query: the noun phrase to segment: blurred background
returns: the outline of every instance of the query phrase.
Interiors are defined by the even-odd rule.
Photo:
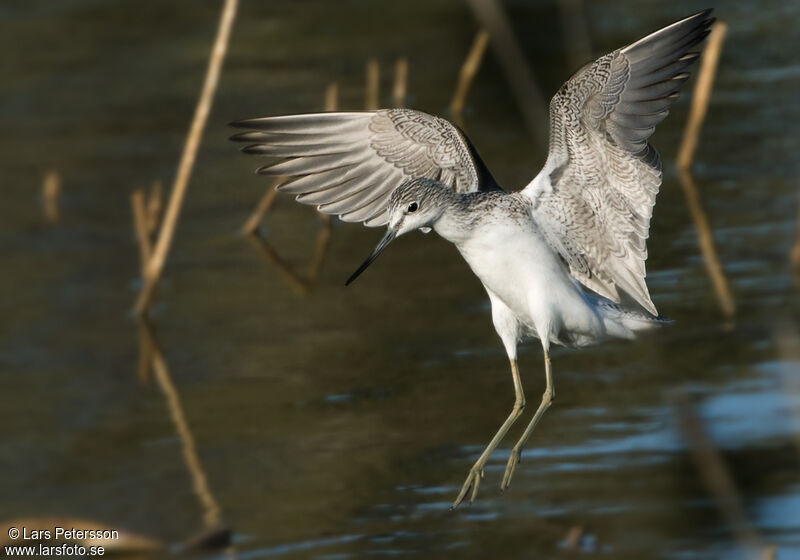
[[[482,25],[471,5],[456,1],[406,0],[402,2],[241,0],[214,101],[149,324],[138,322],[132,310],[142,281],[130,196],[140,188],[155,205],[152,184],[161,180],[166,201],[208,64],[223,2],[216,1],[5,0],[0,6],[0,43],[5,54],[0,92],[2,199],[0,206],[0,372],[0,520],[78,518],[168,543],[180,543],[208,527],[230,527],[232,548],[203,554],[244,558],[505,557],[702,558],[800,558],[800,301],[789,258],[798,230],[800,1],[673,2],[516,0],[502,2],[513,36],[545,100],[574,72],[582,55],[599,56],[707,6],[729,26],[692,174],[731,301],[722,307],[698,244],[698,229],[674,163],[695,80],[651,139],[663,156],[665,174],[651,229],[647,279],[654,302],[676,324],[635,342],[612,342],[578,352],[559,348],[552,356],[558,399],[530,440],[509,492],[498,492],[510,444],[505,441],[491,461],[475,505],[447,512],[470,467],[507,413],[514,397],[505,354],[492,326],[486,293],[452,246],[433,235],[410,235],[393,245],[359,282],[345,290],[342,283],[373,247],[382,232],[322,219],[312,210],[278,195],[254,238],[238,231],[271,183],[251,172],[259,162],[228,142],[228,122],[241,118],[323,110],[328,84],[337,83],[339,109],[363,110],[368,61],[379,63],[379,105],[391,107],[396,60],[407,60],[407,105],[447,117],[460,70]],[[521,112],[495,48],[487,47],[463,108],[462,123],[498,181],[508,189],[522,188],[538,171],[546,155]],[[529,402],[536,402],[544,386],[540,346],[534,341],[521,349],[520,366]]]

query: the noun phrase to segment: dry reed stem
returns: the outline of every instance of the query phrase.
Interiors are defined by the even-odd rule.
[[[408,61],[406,57],[402,57],[397,59],[395,66],[394,83],[392,92],[393,106],[397,108],[401,108],[405,106],[407,91],[408,69]]]
[[[558,0],[558,4],[562,29],[564,33],[564,40],[569,66],[575,70],[592,60],[592,55],[584,9],[582,0]]]
[[[148,227],[148,213],[146,207],[144,190],[138,189],[131,194],[131,199],[134,227],[134,231],[139,249],[140,259],[140,270],[143,278],[152,252],[150,236],[150,231]]]
[[[699,75],[693,93],[691,108],[677,158],[678,169],[687,169],[691,166],[702,126],[708,108],[719,58],[727,28],[726,23],[717,21],[713,26],[703,53]]]
[[[749,557],[755,559],[759,557],[763,551],[760,537],[747,518],[742,499],[720,453],[713,443],[702,421],[696,414],[687,394],[679,394],[676,399],[679,427],[689,447],[693,461],[723,518],[731,531],[735,539]]]
[[[241,228],[241,232],[246,235],[250,235],[256,232],[264,216],[272,207],[278,194],[276,188],[284,178],[282,177],[277,177],[272,180],[272,183],[260,200],[256,207]]]
[[[143,385],[149,384],[153,357],[153,349],[151,341],[151,337],[148,333],[142,321],[139,321],[139,353],[137,369],[137,375],[139,382]]]
[[[147,228],[148,234],[153,235],[157,230],[160,219],[163,206],[163,194],[162,182],[159,180],[155,180],[152,185],[148,194],[146,204]]]
[[[155,248],[149,261],[141,291],[136,306],[137,313],[141,315],[149,308],[169,251],[186,191],[218,82],[236,12],[238,0],[225,0],[220,20],[216,39],[210,57],[206,75],[178,168],[167,209]]]
[[[461,121],[461,116],[468,92],[481,63],[489,42],[490,35],[486,30],[482,29],[477,32],[467,56],[463,63],[460,71],[456,89],[450,104],[450,108],[453,116],[456,121]]]
[[[194,491],[201,503],[204,513],[204,524],[208,527],[214,527],[220,524],[220,508],[208,485],[207,477],[198,456],[195,441],[184,412],[177,389],[171,379],[169,369],[157,341],[151,325],[143,316],[140,320],[140,325],[148,338],[152,351],[152,368],[160,388],[166,399],[169,411],[182,445],[182,451],[186,465],[191,477]]]
[[[690,172],[686,169],[679,169],[679,178],[697,234],[699,245],[707,273],[711,281],[718,304],[724,316],[730,318],[735,315],[735,304],[728,281],[724,273],[718,257],[713,237],[713,233],[705,212],[701,204],[699,191]]]
[[[48,222],[55,223],[59,221],[60,217],[60,211],[58,201],[61,188],[61,179],[59,173],[51,170],[46,173],[42,185],[42,192],[43,210],[45,218]]]
[[[547,109],[547,103],[540,90],[517,42],[511,25],[498,0],[468,0],[470,5],[480,25],[489,32],[492,44],[513,94],[522,113],[526,126],[537,145],[546,150],[548,142],[549,117]]]
[[[338,82],[331,82],[327,87],[325,92],[324,101],[324,111],[336,111],[338,104]]]
[[[140,271],[143,278],[145,273],[147,264],[152,250],[148,220],[148,213],[145,202],[145,195],[143,189],[137,189],[131,195],[131,201],[134,227],[134,231],[139,249],[140,259]],[[139,328],[139,336],[140,350],[137,370],[140,383],[145,384],[149,382],[151,364],[153,357],[153,351],[149,336],[144,329],[144,325],[140,321]]]
[[[378,60],[372,57],[368,62],[366,68],[365,104],[365,110],[377,110],[379,107],[379,77],[380,73]]]

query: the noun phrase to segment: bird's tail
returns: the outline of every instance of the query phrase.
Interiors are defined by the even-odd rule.
[[[635,338],[635,332],[649,330],[674,323],[671,319],[660,315],[654,316],[647,312],[626,308],[603,298],[598,298],[596,305],[604,322],[607,331],[609,335],[621,338]]]

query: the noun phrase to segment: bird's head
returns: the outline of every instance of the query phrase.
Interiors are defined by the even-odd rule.
[[[346,285],[350,284],[374,261],[392,240],[410,231],[419,229],[427,234],[442,215],[445,209],[445,198],[454,195],[454,191],[438,181],[425,178],[415,178],[407,181],[394,190],[390,196],[388,204],[388,224],[386,233],[372,253],[347,281]]]

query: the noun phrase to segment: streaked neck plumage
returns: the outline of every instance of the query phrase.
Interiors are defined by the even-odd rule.
[[[436,232],[445,239],[457,245],[462,243],[471,238],[482,223],[513,218],[515,214],[529,212],[514,193],[509,194],[501,191],[480,192],[461,194],[450,191],[450,196],[444,202],[444,210],[437,221],[432,225]]]
[[[448,189],[449,195],[443,201],[443,210],[437,221],[433,225],[434,230],[443,238],[457,245],[473,235],[474,227],[480,217],[474,213],[472,195],[459,194]]]

